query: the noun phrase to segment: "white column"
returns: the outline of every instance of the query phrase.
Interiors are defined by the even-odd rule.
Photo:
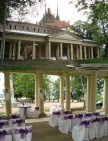
[[[91,82],[90,87],[91,85],[90,92],[90,112],[95,112],[96,110],[96,102],[97,88],[97,72],[96,71],[92,71],[91,74]]]
[[[105,111],[105,115],[108,116],[108,100],[107,102],[108,98],[108,73],[106,79],[105,77],[104,87],[104,91],[103,104]]]
[[[33,46],[32,55],[32,59],[36,59],[36,50],[35,41],[33,41]]]
[[[60,43],[60,59],[64,58],[63,57],[63,50],[62,43]]]
[[[39,97],[38,88],[38,74],[36,74],[34,75],[35,79],[35,106],[38,107],[39,105],[39,101],[38,98],[39,100],[38,95]]]
[[[93,59],[93,47],[91,47],[91,59]]]
[[[12,53],[13,59],[15,59],[16,49],[16,44],[14,42],[13,51],[13,55]]]
[[[79,59],[79,49],[77,44],[77,59]]]
[[[82,59],[82,45],[80,45],[80,59]]]
[[[5,93],[5,110],[6,116],[10,116],[8,115],[11,114],[11,101],[10,88],[10,75],[9,71],[5,71],[7,72],[4,72],[4,79]]]
[[[9,59],[12,59],[12,43],[10,43],[10,47],[9,54]]]
[[[71,59],[73,59],[73,44],[71,44]]]
[[[64,110],[64,84],[63,86],[64,82],[64,77],[62,76],[60,76],[60,104],[62,104]]]
[[[68,74],[66,77],[66,110],[70,110],[70,78]]]
[[[86,111],[90,111],[90,83],[91,85],[90,80],[91,82],[90,76],[87,76],[87,91],[86,104]]]
[[[51,42],[48,42],[48,57],[50,60],[51,56]]]
[[[19,39],[18,46],[18,53],[17,51],[18,55],[17,53],[17,59],[20,59],[20,53],[21,45],[21,41]]]
[[[70,48],[68,43],[67,54],[67,58],[70,59]]]
[[[46,59],[50,59],[48,57],[48,51],[49,53],[48,46],[48,42],[46,42]]]
[[[27,59],[27,45],[26,44],[24,48],[24,52],[25,58],[23,59]]]
[[[84,56],[86,60],[87,58],[86,46],[84,46]]]

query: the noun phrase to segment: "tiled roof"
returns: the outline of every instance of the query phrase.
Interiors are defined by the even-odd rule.
[[[68,22],[64,21],[58,21],[51,23],[47,23],[45,24],[50,26],[62,28],[69,27],[70,25]]]

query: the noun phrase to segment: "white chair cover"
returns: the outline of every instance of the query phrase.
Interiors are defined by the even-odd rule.
[[[58,110],[57,112],[53,112],[53,113],[49,119],[49,125],[53,127],[59,126],[59,124],[60,114],[61,114]]]
[[[5,115],[0,115],[0,120],[5,120]]]
[[[9,121],[9,125],[11,128],[18,127],[24,127],[25,125],[25,118],[18,118],[16,119],[10,119]]]
[[[9,121],[7,120],[0,120],[0,129],[7,128],[9,127]]]
[[[66,116],[65,114],[64,119],[60,120],[59,121],[59,131],[62,133],[67,134],[72,131],[72,125],[73,115],[68,115]]]
[[[85,120],[87,121],[81,121],[80,125],[73,126],[72,133],[72,139],[75,141],[89,141],[88,130],[88,129],[90,125],[90,120]]]
[[[22,118],[29,117],[27,118],[31,117],[31,106],[21,106],[23,107],[18,107],[18,113],[21,117]]]
[[[50,109],[50,114],[51,114],[56,111],[57,111],[57,105],[55,103]]]
[[[39,107],[36,107],[34,111],[33,109],[31,112],[31,118],[38,118],[39,116]]]
[[[12,135],[11,128],[3,128],[5,129],[0,129],[0,141],[12,141]]]
[[[75,114],[75,116],[74,116],[72,125],[75,126],[80,124],[83,117],[83,114]]]
[[[16,127],[15,126],[13,135],[14,141],[31,141],[32,139],[32,126],[26,126],[24,127]]]

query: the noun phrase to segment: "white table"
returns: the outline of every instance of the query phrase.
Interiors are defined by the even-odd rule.
[[[18,108],[18,113],[21,117],[22,118],[28,117],[27,118],[31,117],[31,106],[21,106],[19,107]]]

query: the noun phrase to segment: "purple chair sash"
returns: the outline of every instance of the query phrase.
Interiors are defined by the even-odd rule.
[[[1,120],[5,119],[5,115],[0,115],[0,119],[3,119]]]
[[[22,139],[26,138],[27,134],[32,132],[32,127],[28,129],[27,128],[23,129],[15,129],[15,134],[21,134],[20,139]]]
[[[15,120],[12,120],[12,126],[14,124],[18,124],[18,127],[21,127],[23,122],[24,123],[25,123],[25,119],[16,119],[18,120],[13,121]]]
[[[71,121],[73,119],[73,115],[68,115],[70,116],[64,116],[64,120],[70,119]]]
[[[76,114],[75,117],[76,118],[82,119],[83,118],[83,114]]]
[[[65,115],[72,113],[69,111],[63,111],[63,114],[67,114]]]
[[[86,128],[89,128],[90,126],[91,121],[89,120],[87,121],[81,121],[80,126],[85,125]]]
[[[11,134],[11,129],[7,131],[5,130],[1,130],[0,133],[0,141],[4,141],[5,139],[6,134],[7,135],[11,135],[12,133]]]
[[[39,111],[39,107],[35,107],[35,110]]]
[[[53,111],[52,115],[60,115],[62,113],[58,111]]]
[[[108,121],[108,117],[104,117],[106,118],[104,119]]]
[[[3,127],[3,126],[8,125],[9,125],[8,121],[0,121],[0,129],[4,128]]]
[[[20,118],[20,115],[15,114],[17,115],[15,115],[13,114],[8,116],[10,117],[8,118],[13,119]]]
[[[93,115],[97,117],[98,116],[100,116],[100,113],[98,112],[94,112]]]
[[[94,113],[85,113],[84,117],[91,117],[93,114]]]

